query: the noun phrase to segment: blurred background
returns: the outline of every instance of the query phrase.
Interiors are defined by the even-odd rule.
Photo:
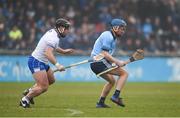
[[[179,95],[180,87],[180,0],[0,0],[0,117],[6,116],[7,117],[28,117],[49,117],[70,117],[74,116],[78,117],[156,117],[180,117],[180,93]],[[121,94],[126,104],[125,108],[120,108],[108,100],[113,93],[107,97],[107,104],[113,107],[110,109],[96,110],[95,105],[105,81],[97,77],[91,70],[88,64],[81,65],[67,70],[63,72],[59,72],[55,73],[56,83],[49,89],[47,93],[39,97],[35,98],[36,104],[31,107],[28,111],[17,107],[23,90],[32,86],[34,82],[32,75],[27,65],[28,57],[32,52],[43,34],[48,30],[54,27],[54,23],[57,18],[64,18],[68,20],[72,23],[70,34],[60,42],[60,46],[64,48],[74,48],[79,50],[79,54],[66,56],[64,55],[56,55],[58,62],[66,66],[73,63],[88,59],[94,43],[98,36],[104,31],[109,29],[109,23],[112,18],[123,18],[128,24],[126,33],[118,42],[117,49],[115,55],[118,59],[126,60],[136,49],[141,48],[145,49],[145,59],[129,64],[124,67],[129,74],[128,81]],[[54,69],[54,65],[49,65]],[[80,113],[75,115],[75,112]]]
[[[23,57],[18,58],[17,56],[25,56],[24,62],[26,66],[26,58],[33,50],[43,34],[49,29],[54,28],[54,23],[57,18],[66,18],[72,23],[71,32],[67,37],[60,42],[60,46],[64,48],[73,48],[81,50],[80,55],[84,55],[88,57],[92,49],[94,42],[101,33],[109,28],[109,23],[112,18],[123,18],[128,23],[126,34],[118,42],[117,50],[115,54],[120,57],[125,56],[129,56],[132,52],[138,48],[142,48],[145,50],[146,60],[137,64],[143,63],[141,67],[143,72],[147,69],[153,70],[155,65],[160,68],[152,75],[162,75],[158,78],[162,78],[164,71],[157,73],[161,70],[165,70],[169,73],[176,73],[173,76],[177,77],[180,81],[179,59],[180,53],[180,0],[0,0],[0,51],[1,57],[0,72],[1,80],[4,74],[3,72],[8,70],[8,72],[12,70],[13,66],[22,67],[19,61],[14,60],[13,64],[9,64],[15,57],[23,63]],[[76,57],[69,57],[72,63],[82,59],[84,57],[78,56]],[[62,63],[68,64],[67,59],[62,59],[61,57]],[[4,65],[3,60],[8,60],[9,56],[11,59]],[[137,71],[136,67],[132,72]],[[153,74],[149,74],[148,77]],[[153,67],[150,68],[151,64]]]
[[[1,53],[11,52],[12,50],[20,53],[25,51],[30,52],[34,49],[41,36],[50,28],[54,27],[54,23],[56,19],[62,17],[70,20],[72,24],[71,33],[61,44],[65,49],[70,47],[80,49],[87,52],[91,51],[94,42],[101,32],[108,29],[109,22],[114,18],[121,17],[126,20],[128,24],[127,31],[124,37],[118,43],[118,50],[120,53],[124,52],[128,52],[134,50],[138,48],[144,48],[146,52],[154,55],[162,54],[179,56],[180,54],[180,1],[176,0],[67,0],[24,0],[0,0],[0,45]]]

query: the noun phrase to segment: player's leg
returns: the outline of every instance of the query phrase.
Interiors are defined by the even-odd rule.
[[[119,68],[116,69],[109,72],[109,74],[111,74],[116,75],[120,77],[120,79],[118,79],[116,87],[117,90],[119,90],[123,89],[124,86],[128,77],[128,75],[127,71],[126,71],[123,69],[119,67]]]
[[[46,74],[50,73],[48,72],[50,68],[49,65],[45,64],[46,63],[41,62],[34,58],[35,57],[30,56],[28,62],[28,66],[33,75],[38,71],[46,71]],[[30,88],[25,90],[23,93],[24,96],[26,96],[29,92],[35,88],[37,88],[37,84],[36,82],[33,86],[33,87]],[[33,104],[34,104],[34,102],[33,97],[30,99],[30,103]],[[49,81],[49,76],[48,78],[48,84],[51,83],[49,84],[53,83],[53,82],[52,78],[50,82]]]
[[[103,74],[101,77],[107,81],[108,83],[104,85],[104,87],[101,93],[101,95],[99,101],[96,106],[98,108],[106,108],[110,106],[107,106],[104,102],[106,97],[110,91],[113,86],[115,82],[115,80],[112,75],[108,74]],[[103,59],[102,61],[91,63],[90,66],[92,70],[96,75],[106,70],[111,67],[112,67],[112,64],[107,61],[108,60]]]
[[[39,71],[34,73],[33,76],[35,80],[37,85],[33,87],[31,91],[29,91],[29,93],[21,99],[20,103],[21,105],[22,106],[26,108],[27,107],[29,107],[30,99],[32,99],[34,97],[38,96],[44,92],[47,91],[49,84],[47,74],[45,70],[41,71]]]
[[[51,68],[49,68],[47,72],[48,79],[49,85],[53,84],[55,81],[54,73],[53,72]]]
[[[22,94],[24,96],[26,96],[32,89],[33,88],[37,86],[36,82],[32,87],[24,90]],[[32,99],[31,97],[30,102],[31,104],[35,104],[33,97]]]
[[[106,96],[107,96],[114,85],[115,84],[115,80],[113,76],[109,74],[103,74],[105,75],[100,76],[108,82],[105,84],[101,93],[101,95],[98,102],[96,106],[97,108],[110,107],[106,105],[105,102]]]
[[[41,71],[39,71],[33,74],[33,76],[35,80],[37,85],[34,87],[33,87],[31,91],[27,94],[28,98],[32,98],[35,97],[48,90],[49,83],[48,80],[47,74],[45,70]]]
[[[47,73],[49,84],[49,85],[53,84],[55,81],[54,74],[53,76],[53,72],[49,67],[49,71],[48,69]],[[32,89],[33,88],[37,86],[36,82],[33,86],[33,87],[26,89],[23,93],[24,96],[26,96]]]
[[[109,74],[118,75],[119,76],[119,80],[118,78],[116,85],[116,89],[112,97],[111,98],[112,101],[119,105],[124,107],[125,106],[123,102],[122,103],[122,98],[120,98],[120,94],[125,84],[128,77],[128,73],[123,69],[119,67],[119,68],[116,69],[109,72],[108,71]]]

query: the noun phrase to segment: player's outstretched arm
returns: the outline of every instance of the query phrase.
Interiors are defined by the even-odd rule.
[[[63,54],[70,54],[74,52],[74,49],[63,49],[59,47],[56,49],[56,52]]]

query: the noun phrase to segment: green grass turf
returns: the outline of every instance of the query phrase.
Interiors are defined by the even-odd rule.
[[[29,109],[25,109],[18,106],[22,91],[26,88],[31,86],[34,83],[0,83],[0,117],[6,116],[10,117],[13,116],[18,117],[22,116],[25,117],[32,116],[30,117],[39,116],[43,117],[51,116],[55,117],[56,116],[70,117],[74,116],[83,117],[121,117],[119,116],[127,117],[125,116],[131,117],[135,116],[136,117],[152,117],[157,116],[155,117],[166,116],[171,117],[180,116],[180,83],[144,83],[146,82],[138,83],[127,83],[122,93],[122,96],[126,105],[125,109],[117,106],[109,100],[111,95],[113,94],[114,89],[106,99],[106,103],[112,107],[111,108],[101,109],[94,108],[99,96],[104,83],[94,83],[90,82],[90,83],[73,82],[69,83],[63,82],[57,82],[49,88],[48,92],[36,98],[35,99],[36,104]],[[75,113],[71,112],[75,109]]]

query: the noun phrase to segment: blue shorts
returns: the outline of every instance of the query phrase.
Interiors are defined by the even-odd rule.
[[[91,63],[90,65],[91,69],[96,75],[112,67],[112,63],[105,59],[103,59],[100,61]]]
[[[32,56],[30,56],[28,60],[28,66],[30,70],[32,73],[32,74],[39,71],[44,70],[48,71],[50,67],[49,65],[39,61]]]

